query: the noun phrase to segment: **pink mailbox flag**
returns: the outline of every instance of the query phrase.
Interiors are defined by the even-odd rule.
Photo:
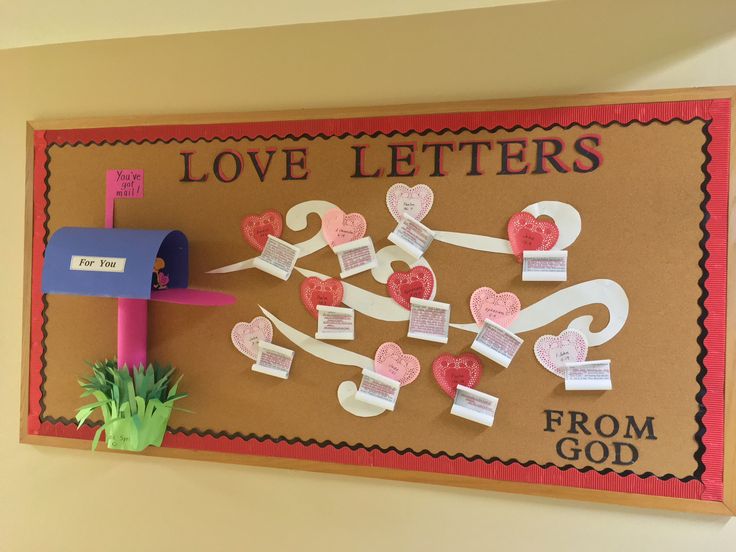
[[[116,169],[106,171],[106,192],[105,215],[105,228],[112,228],[114,225],[114,203],[116,199],[131,198],[142,198],[144,194],[144,170],[140,169]]]

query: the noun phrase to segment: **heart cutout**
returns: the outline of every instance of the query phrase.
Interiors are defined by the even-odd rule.
[[[387,290],[392,299],[407,310],[411,310],[410,298],[415,297],[423,299],[430,299],[434,288],[434,276],[431,270],[423,266],[418,266],[404,272],[398,271],[393,273],[387,280]]]
[[[236,349],[244,355],[253,360],[257,360],[258,354],[258,341],[272,342],[273,335],[273,328],[271,322],[265,317],[259,316],[254,318],[251,322],[238,322],[233,328],[231,332],[231,340]]]
[[[419,184],[413,187],[410,187],[402,183],[397,183],[390,187],[386,196],[386,202],[390,213],[397,222],[401,222],[403,213],[407,213],[417,221],[421,221],[428,213],[433,205],[434,195],[433,190],[428,186],[424,184]]]
[[[539,338],[535,343],[534,348],[534,352],[537,359],[547,370],[560,377],[565,378],[565,363],[570,362],[584,362],[587,356],[588,344],[584,334],[578,330],[572,329],[566,329],[557,336],[551,335],[545,335]]]
[[[525,212],[521,212],[513,215],[508,222],[508,234],[511,247],[514,254],[520,262],[522,260],[524,250],[543,251],[551,250],[557,242],[559,237],[559,230],[555,222],[541,221],[529,213]]]
[[[508,327],[518,318],[521,308],[521,303],[517,296],[511,292],[506,292],[496,293],[492,288],[486,287],[482,287],[475,290],[471,296],[470,303],[471,312],[478,327],[482,327],[485,320],[489,319],[503,327]]]
[[[281,237],[283,230],[283,217],[278,211],[272,210],[268,210],[258,215],[249,215],[243,218],[241,225],[241,231],[244,238],[249,244],[257,250],[262,252],[265,247],[268,236],[272,235],[278,238]]]
[[[322,218],[322,233],[331,248],[362,238],[366,232],[367,224],[365,219],[360,213],[353,213],[347,214],[338,208],[327,211]]]
[[[433,374],[435,379],[445,393],[454,399],[456,392],[456,388],[459,384],[467,387],[474,388],[479,381],[482,373],[482,363],[478,356],[472,353],[464,353],[458,356],[455,356],[449,353],[443,353],[435,359],[432,365]]]
[[[407,385],[413,382],[419,374],[421,367],[419,360],[414,356],[409,354],[405,354],[398,344],[391,342],[386,342],[378,348],[374,357],[374,369],[378,373],[400,382],[401,386]]]
[[[342,301],[344,291],[342,282],[333,278],[322,280],[317,277],[308,277],[303,280],[300,287],[300,293],[302,302],[308,311],[314,318],[318,318],[317,305],[333,306],[338,306]]]

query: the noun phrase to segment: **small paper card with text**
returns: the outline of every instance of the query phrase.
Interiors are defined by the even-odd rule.
[[[523,343],[523,339],[502,326],[487,318],[471,346],[471,349],[483,355],[504,367],[507,368]]]
[[[272,235],[268,235],[266,244],[260,256],[255,259],[253,263],[255,267],[267,273],[277,277],[283,280],[288,280],[291,274],[299,255],[299,248]]]
[[[283,379],[288,379],[294,354],[294,351],[260,340],[258,343],[258,354],[256,363],[252,367],[253,371],[269,375]]]
[[[449,325],[451,305],[446,303],[421,299],[413,296],[410,300],[411,307],[408,332],[408,337],[447,344],[448,340]]]
[[[560,250],[546,251],[540,251],[524,250],[523,255],[522,281],[567,281],[567,266],[568,252]]]
[[[595,360],[591,361],[566,363],[565,368],[565,388],[567,391],[608,390],[612,390],[612,384],[610,370],[610,360]]]
[[[354,340],[354,309],[323,305],[317,305],[318,317],[318,329],[315,338],[329,340]]]
[[[388,236],[389,240],[414,257],[418,259],[422,257],[431,244],[435,237],[434,232],[405,212],[403,214],[396,228]]]
[[[360,239],[348,242],[334,247],[332,251],[337,255],[341,270],[340,277],[344,279],[350,276],[375,268],[378,264],[373,243],[371,237],[365,237]]]
[[[454,402],[451,410],[451,414],[490,427],[494,424],[495,414],[499,399],[493,396],[462,385],[457,385]]]
[[[362,373],[362,378],[360,386],[358,390],[355,394],[355,399],[366,403],[393,411],[395,407],[401,385],[400,382],[373,371],[364,369]]]

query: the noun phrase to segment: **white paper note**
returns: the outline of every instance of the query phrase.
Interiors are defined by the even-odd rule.
[[[524,250],[523,256],[522,281],[567,281],[567,263],[568,255],[567,251],[551,250],[553,251],[538,251]]]
[[[299,256],[299,248],[269,234],[263,251],[260,256],[254,259],[253,263],[255,267],[265,272],[284,280],[288,280]]]
[[[359,388],[355,395],[355,399],[366,403],[393,411],[399,394],[400,386],[399,382],[370,370],[363,370],[362,375],[362,380]]]
[[[499,399],[493,396],[462,385],[457,385],[455,399],[451,410],[451,414],[491,427],[494,422],[495,414]]]
[[[408,333],[408,337],[442,343],[448,343],[448,336],[451,304],[420,299],[413,296],[410,300],[411,306]]]
[[[341,270],[340,278],[344,278],[375,268],[378,264],[373,243],[369,236],[334,247],[332,251],[337,255]]]
[[[288,379],[294,354],[294,351],[263,341],[259,341],[258,357],[256,363],[252,366],[252,370],[261,373],[284,379]]]
[[[125,272],[126,258],[108,257],[96,257],[76,255],[71,255],[70,270],[77,271],[113,272],[120,273]]]
[[[412,217],[407,213],[403,213],[402,218],[393,232],[389,234],[388,239],[415,258],[421,258],[434,240],[435,235],[433,231]]]
[[[336,307],[333,306],[317,305],[318,317],[318,329],[315,338],[320,339],[345,340],[354,340],[354,309],[350,308]]]
[[[568,391],[585,390],[612,390],[612,384],[610,370],[610,360],[596,360],[576,363],[566,363],[565,372],[565,389]]]
[[[505,328],[486,318],[483,326],[480,330],[470,348],[483,355],[504,367],[507,368],[523,343],[523,339]]]

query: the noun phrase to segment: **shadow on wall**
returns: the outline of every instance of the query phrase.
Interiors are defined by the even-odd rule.
[[[734,83],[736,72],[736,0],[557,0],[546,2],[412,16],[90,42],[6,51],[14,62],[18,95],[39,106],[34,117],[56,116],[59,110],[67,117],[102,114],[93,101],[83,105],[73,99],[79,83],[86,83],[87,92],[105,106],[104,114],[208,112],[217,104],[217,111],[236,111],[387,104],[499,98]],[[56,106],[57,113],[44,113],[46,81],[58,75],[52,85],[66,104]],[[132,94],[121,94],[120,75],[134,75],[139,84]]]
[[[413,16],[188,35],[189,39],[205,41],[224,53],[243,52],[233,66],[248,73],[248,85],[256,97],[267,97],[278,107],[311,107],[423,101],[565,94],[628,89],[659,84],[647,84],[650,76],[736,35],[736,2],[732,0],[559,0],[546,2]],[[679,73],[671,86],[687,86],[689,82],[719,82],[707,77],[719,70],[709,57],[709,67]],[[294,90],[275,89],[267,76],[274,71],[274,62],[282,75],[299,87],[302,104],[294,106]],[[736,74],[736,61],[728,61],[719,74]],[[194,62],[203,64],[203,75],[207,75],[206,60],[195,58]],[[691,75],[691,81],[683,81],[683,75]],[[232,108],[243,109],[242,103]]]
[[[385,70],[368,76],[364,85],[387,86],[401,95],[401,83],[411,89],[411,78],[417,75],[435,75],[437,96],[447,97],[448,88],[456,98],[564,94],[621,89],[647,76],[736,35],[736,1],[730,0],[559,0],[549,2],[353,23],[351,29],[334,29],[353,50],[357,64],[362,58],[380,56],[386,60]]]

